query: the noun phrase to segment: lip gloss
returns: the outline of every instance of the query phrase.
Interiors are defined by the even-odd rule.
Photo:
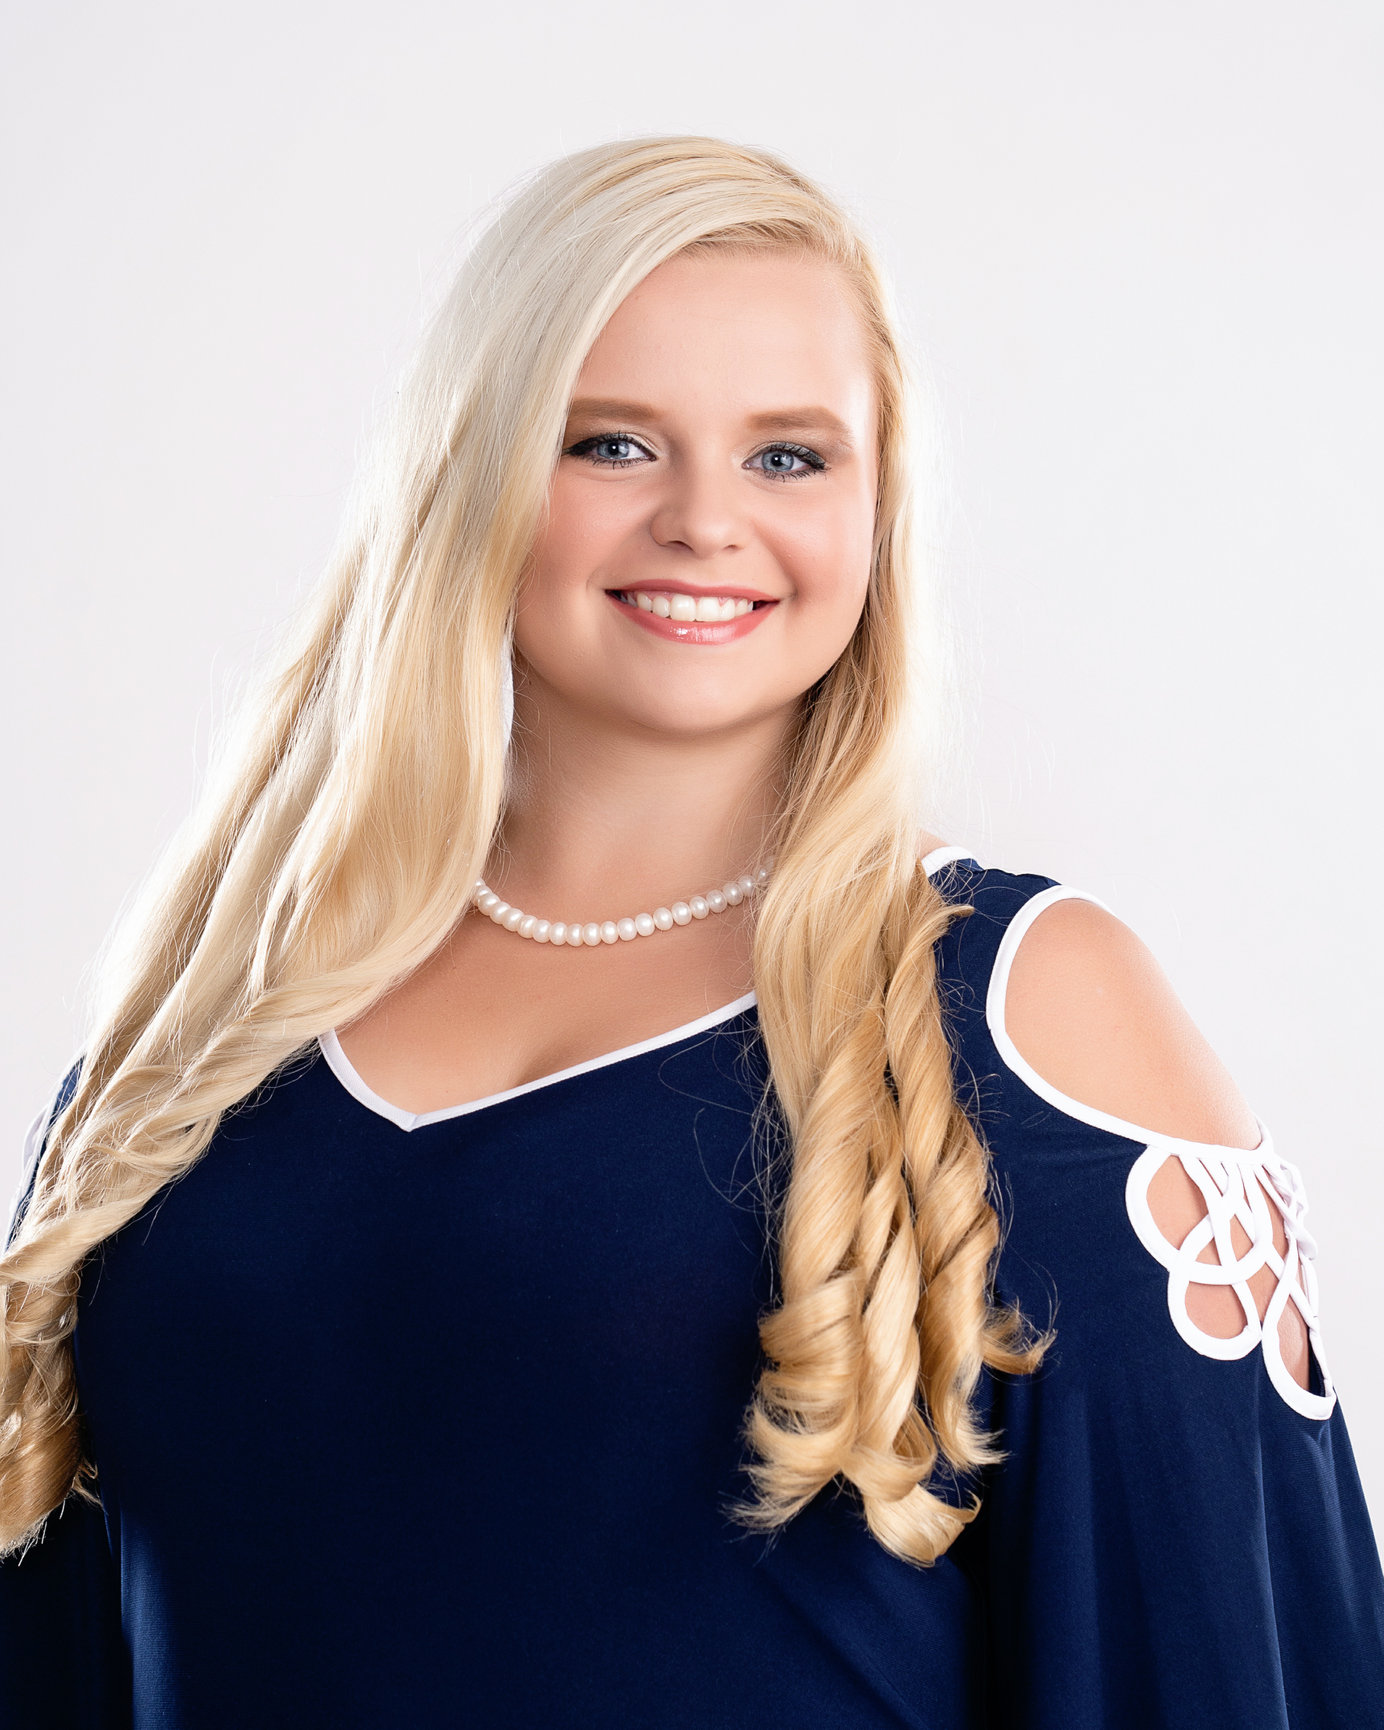
[[[758,603],[748,612],[726,621],[675,621],[670,618],[663,618],[622,601],[615,591],[606,591],[610,602],[640,627],[666,639],[687,643],[717,645],[737,640],[749,634],[777,605],[777,601]]]

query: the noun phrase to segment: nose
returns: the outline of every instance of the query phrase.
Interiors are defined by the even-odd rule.
[[[671,548],[682,547],[701,560],[745,546],[749,537],[749,525],[734,474],[728,474],[717,465],[685,461],[669,467],[666,485],[660,496],[649,525],[652,536],[659,545]]]

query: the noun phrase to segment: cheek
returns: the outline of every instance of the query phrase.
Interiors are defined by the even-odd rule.
[[[794,520],[785,526],[778,539],[778,555],[800,596],[814,607],[833,614],[842,611],[858,613],[863,604],[871,566],[874,529],[873,498],[861,496],[844,509],[834,500],[834,508],[796,513]]]
[[[586,476],[575,477],[560,470],[551,488],[546,521],[534,548],[531,582],[547,590],[582,586],[617,551],[639,519],[631,488],[591,485]]]

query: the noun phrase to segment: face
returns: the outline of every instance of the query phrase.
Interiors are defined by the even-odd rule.
[[[651,273],[616,310],[586,360],[574,392],[544,526],[522,585],[516,622],[517,678],[534,697],[546,693],[592,719],[688,737],[794,712],[804,692],[836,661],[854,633],[864,603],[871,563],[877,472],[877,398],[859,309],[849,282],[830,264],[785,254],[710,254],[675,257]]]

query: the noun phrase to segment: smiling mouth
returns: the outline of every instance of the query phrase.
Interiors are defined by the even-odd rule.
[[[676,592],[614,591],[607,591],[621,603],[657,617],[685,623],[723,623],[775,604],[771,601],[753,601],[745,597],[698,596]]]

